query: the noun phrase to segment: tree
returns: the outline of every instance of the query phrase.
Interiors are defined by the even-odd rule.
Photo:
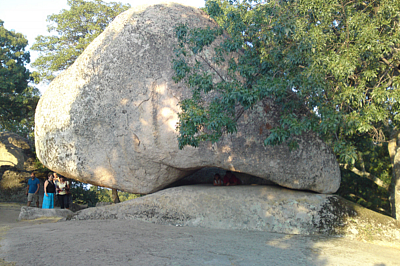
[[[200,141],[217,141],[224,134],[236,133],[236,119],[243,109],[248,109],[265,97],[270,97],[280,104],[282,112],[280,126],[273,128],[265,141],[266,145],[286,144],[295,149],[297,144],[292,137],[313,130],[332,147],[342,165],[353,171],[360,159],[360,150],[356,143],[364,138],[375,145],[389,141],[383,131],[392,132],[399,128],[400,118],[400,79],[399,75],[400,67],[400,5],[398,1],[386,0],[367,1],[359,0],[332,0],[328,1],[304,0],[238,1],[210,0],[206,2],[206,11],[221,26],[216,29],[188,29],[186,25],[179,25],[176,29],[179,45],[176,50],[176,58],[173,62],[176,82],[184,82],[194,90],[192,98],[181,101],[178,127],[180,149],[187,145],[197,146]],[[215,49],[216,55],[212,62],[197,62],[190,65],[189,54],[198,54],[225,32],[229,33]],[[209,64],[229,64],[228,76],[224,77],[216,71],[209,73]],[[393,218],[400,214],[399,181],[391,186],[398,198],[393,200],[396,211],[392,211]],[[201,98],[210,92],[218,96],[208,105]],[[219,82],[215,82],[215,76],[220,76]]]
[[[360,136],[353,136],[352,141],[356,144],[358,158],[353,166],[343,164],[341,170],[342,180],[341,185],[337,193],[345,198],[349,199],[375,211],[380,212],[387,215],[391,215],[391,211],[389,199],[389,187],[390,187],[392,164],[388,149],[389,143],[385,142],[375,143],[369,135],[365,134]],[[390,139],[390,132],[385,131],[386,139]]]
[[[121,202],[119,198],[118,191],[117,189],[112,189],[112,202],[115,203],[119,203]]]
[[[31,49],[40,52],[40,56],[31,65],[39,70],[41,81],[50,81],[54,79],[58,72],[64,70],[74,63],[77,58],[94,39],[103,32],[103,31],[114,18],[122,12],[130,8],[129,4],[122,4],[118,2],[107,3],[100,0],[87,1],[81,0],[68,0],[67,3],[71,8],[68,10],[64,9],[58,14],[52,14],[46,19],[49,23],[48,28],[49,33],[53,32],[57,35],[47,36],[41,35],[37,37],[35,42]]]
[[[74,203],[79,204],[88,204],[88,207],[95,207],[97,202],[100,201],[98,197],[97,192],[94,188],[98,188],[96,187],[92,187],[88,188],[86,184],[76,181],[72,181],[71,184],[71,189],[70,189]]]
[[[89,186],[86,184],[76,181],[71,181],[71,191],[74,203],[81,204],[88,204],[89,207],[95,207],[98,202],[104,202],[117,203],[122,202],[128,200],[134,199],[141,196],[138,194],[130,194],[132,193],[118,191],[115,189],[109,190],[111,189],[95,186]],[[115,199],[118,198],[118,200]]]
[[[392,137],[389,143],[389,152],[392,164],[393,169],[392,170],[392,178],[390,188],[390,194],[391,210],[392,216],[398,220],[400,220],[400,130],[395,130],[392,135]]]
[[[34,113],[39,97],[39,93],[36,88],[29,86],[29,82],[32,81],[29,70],[24,66],[30,62],[30,56],[29,52],[25,51],[28,42],[22,34],[7,30],[4,26],[4,21],[0,20],[0,131],[11,131],[29,137],[33,131],[34,121]]]

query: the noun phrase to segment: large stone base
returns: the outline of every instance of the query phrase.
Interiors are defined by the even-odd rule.
[[[19,221],[24,220],[33,220],[39,218],[61,218],[59,219],[71,217],[74,213],[70,210],[64,209],[45,209],[32,207],[28,207],[24,206],[25,207],[21,207],[21,211],[18,218]]]
[[[210,185],[195,185],[191,186],[175,187],[119,204],[97,208],[90,208],[79,212],[72,219],[78,220],[93,219],[137,219],[160,224],[169,224],[177,226],[197,226],[207,228],[257,230],[280,233],[309,235],[314,234],[331,234],[359,236],[369,234],[373,237],[379,231],[380,237],[400,241],[400,227],[397,221],[389,217],[371,211],[335,195],[319,194],[290,190],[275,186],[251,186],[217,187]]]

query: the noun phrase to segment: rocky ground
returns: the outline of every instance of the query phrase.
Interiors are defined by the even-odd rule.
[[[204,228],[184,227],[154,224],[136,220],[86,220],[55,222],[55,219],[39,219],[17,222],[21,204],[0,203],[0,235],[1,239],[0,260],[0,265],[368,265],[379,266],[400,265],[400,250],[389,246],[391,243],[379,245],[353,240],[347,238],[307,236],[280,234],[257,231],[209,229]],[[55,251],[60,251],[56,257]]]

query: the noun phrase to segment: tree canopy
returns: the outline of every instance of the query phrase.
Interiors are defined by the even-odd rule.
[[[395,154],[389,155],[388,143],[399,143],[400,100],[400,2],[391,0],[366,1],[362,0],[281,0],[261,1],[207,0],[205,10],[220,26],[213,29],[190,29],[185,25],[180,25],[175,29],[179,43],[173,63],[176,82],[183,82],[193,89],[193,97],[180,102],[179,122],[177,126],[179,146],[183,148],[187,145],[196,146],[202,141],[216,142],[224,134],[236,133],[236,122],[243,109],[251,108],[264,97],[271,97],[281,108],[280,126],[270,129],[265,145],[287,144],[291,148],[296,148],[297,144],[294,137],[308,131],[314,131],[332,147],[342,167],[342,176],[353,174],[369,179],[372,185],[388,190]],[[188,58],[202,51],[219,38],[223,40],[216,47],[213,62],[194,62]],[[210,71],[209,64],[228,64],[228,75],[222,79],[218,70]],[[400,171],[392,179],[392,193],[400,187]],[[216,96],[210,104],[202,100],[209,92]],[[400,193],[396,191],[398,214],[400,218]],[[383,156],[376,161],[372,154]],[[396,197],[392,194],[392,206]],[[354,190],[359,191],[356,184]]]
[[[15,33],[4,28],[4,21],[0,20],[0,130],[5,131],[12,131],[27,136],[33,132],[34,120],[33,122],[34,113],[39,97],[39,93],[37,89],[27,84],[32,81],[29,70],[24,66],[30,62],[30,54],[25,49],[28,43],[27,39],[20,33]]]
[[[222,30],[188,30],[183,24],[176,29],[180,45],[174,65],[176,72],[176,81],[184,81],[194,90],[193,98],[181,102],[180,122],[178,126],[180,147],[187,145],[197,146],[199,141],[210,140],[216,142],[223,133],[234,133],[236,129],[235,118],[239,107],[250,108],[262,98],[271,97],[281,104],[283,113],[279,127],[273,128],[265,143],[273,145],[291,141],[291,137],[310,130],[316,132],[330,144],[343,162],[354,164],[357,158],[356,146],[350,137],[359,134],[368,134],[378,141],[384,136],[383,127],[396,127],[400,121],[399,107],[400,85],[399,71],[400,59],[399,2],[390,0],[374,1],[333,0],[326,2],[313,0],[223,1],[207,1],[206,10],[217,22]],[[188,49],[195,55],[224,31],[230,34],[216,49],[215,64],[224,61],[224,54],[235,53],[238,59],[229,61],[229,78],[213,83],[213,75],[206,71],[200,72],[201,64],[189,65],[185,55]],[[219,97],[215,98],[212,104],[206,106],[199,98],[202,92],[207,93],[218,92]],[[309,112],[298,112],[305,107]]]
[[[40,52],[40,56],[31,65],[37,68],[40,74],[40,81],[50,81],[55,78],[58,72],[64,70],[73,63],[84,50],[108,25],[118,15],[122,12],[130,8],[130,4],[122,4],[118,2],[113,2],[107,3],[100,0],[87,1],[81,0],[68,0],[67,3],[70,7],[70,10],[64,9],[58,14],[52,14],[46,19],[49,23],[48,28],[49,33],[55,32],[55,35],[47,36],[41,35],[37,37],[35,42],[31,49]]]

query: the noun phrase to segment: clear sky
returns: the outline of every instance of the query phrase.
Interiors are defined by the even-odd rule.
[[[0,19],[4,21],[4,25],[7,30],[14,30],[17,32],[21,33],[27,37],[29,44],[28,48],[33,44],[36,36],[41,35],[50,35],[47,31],[47,24],[46,20],[48,15],[57,14],[63,9],[68,9],[67,0],[0,0]],[[102,0],[105,2],[114,2],[129,3],[132,7],[137,5],[146,4],[151,4],[159,2],[168,2],[168,0],[119,0]],[[170,2],[175,2],[197,7],[204,7],[204,0],[175,0]],[[30,51],[31,55],[31,62],[33,62],[38,55],[36,52]]]

